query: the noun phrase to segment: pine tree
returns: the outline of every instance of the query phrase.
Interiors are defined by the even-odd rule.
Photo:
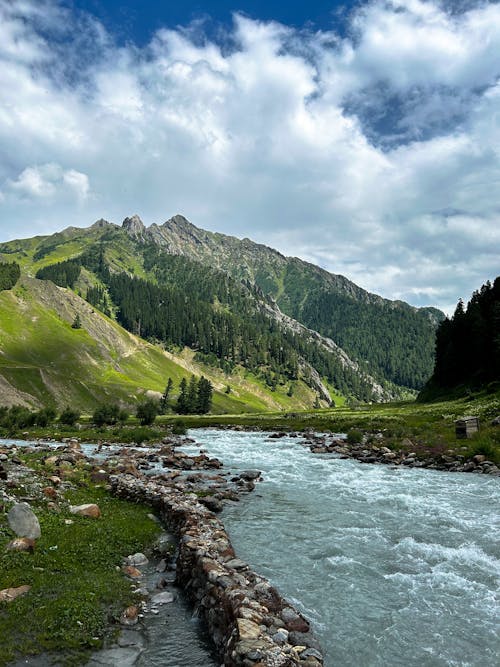
[[[173,385],[173,380],[169,377],[163,394],[159,405],[160,414],[166,414],[168,407],[168,401]]]
[[[198,384],[195,376],[193,374],[190,379],[189,385],[187,393],[187,410],[190,414],[198,412]]]
[[[212,402],[213,390],[213,386],[209,380],[202,376],[198,382],[197,395],[197,412],[200,414],[205,414],[209,412],[211,408]]]
[[[187,380],[183,377],[180,383],[179,388],[179,395],[177,400],[177,404],[176,408],[178,413],[183,414],[187,414]]]
[[[72,326],[73,329],[79,329],[82,327],[81,322],[80,315],[77,313],[71,326]]]

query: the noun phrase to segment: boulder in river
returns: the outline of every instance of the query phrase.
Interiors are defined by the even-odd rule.
[[[40,525],[38,519],[30,506],[26,502],[16,503],[10,510],[7,516],[9,525],[12,531],[19,537],[26,537],[32,539],[38,539],[41,535]]]

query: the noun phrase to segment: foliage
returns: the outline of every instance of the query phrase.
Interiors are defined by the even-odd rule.
[[[16,284],[20,276],[20,266],[15,261],[10,263],[0,263],[0,291],[5,290],[9,290],[13,288]]]
[[[177,402],[177,412],[184,414],[205,414],[209,412],[212,404],[213,388],[211,382],[202,376],[197,380],[193,374],[188,384],[185,378],[181,381],[179,389],[179,394]]]
[[[171,377],[169,377],[163,394],[160,400],[159,407],[159,414],[164,414],[167,412],[169,405],[169,399],[173,386],[173,381]]]
[[[79,259],[72,259],[42,267],[38,270],[35,277],[42,280],[50,280],[60,287],[68,287],[73,288],[81,272],[81,263]]]
[[[349,429],[346,435],[347,439],[348,444],[356,444],[361,442],[363,437],[363,433],[358,429],[350,428],[352,429]]]
[[[67,406],[61,413],[59,417],[60,423],[70,426],[72,426],[79,420],[80,416],[79,412]]]
[[[138,405],[136,412],[137,417],[139,420],[141,425],[144,426],[153,424],[158,414],[159,407],[158,402],[151,399],[148,399]]]
[[[74,329],[81,329],[82,325],[81,323],[81,319],[79,313],[76,313],[75,317],[71,326]]]
[[[121,410],[119,405],[114,403],[99,406],[93,413],[93,422],[98,426],[109,425],[113,425],[117,423],[120,419],[120,414]]]
[[[430,398],[441,390],[459,386],[476,388],[499,380],[500,376],[500,277],[497,277],[492,285],[489,281],[474,293],[466,308],[460,299],[452,319],[446,318],[441,324],[437,332],[436,343],[436,359],[433,376],[421,396],[422,400]]]

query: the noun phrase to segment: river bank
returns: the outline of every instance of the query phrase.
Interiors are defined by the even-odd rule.
[[[16,499],[5,490],[18,491],[24,486],[25,476],[15,480],[24,463],[30,461],[44,478],[59,479],[59,490],[52,487],[39,488],[38,498],[19,496],[32,501],[46,502],[50,496],[54,512],[55,499],[64,505],[62,490],[81,480],[84,468],[95,484],[110,484],[114,494],[154,506],[164,521],[180,538],[176,561],[176,581],[187,593],[206,623],[209,633],[226,665],[247,665],[251,664],[316,667],[322,664],[322,655],[306,619],[284,600],[270,584],[237,558],[222,524],[212,512],[221,510],[224,502],[237,500],[241,494],[253,491],[260,471],[246,471],[228,481],[225,473],[220,474],[221,462],[201,452],[191,455],[174,451],[179,439],[171,438],[155,449],[82,445],[75,439],[61,445],[41,443],[33,447],[4,446],[1,454],[6,478],[3,493],[6,507]],[[134,664],[144,650],[135,634],[134,644],[128,637],[129,646],[117,644],[108,647],[90,664],[109,664],[117,654]],[[138,586],[143,572],[126,572],[135,582],[136,593],[150,597],[147,590]],[[122,615],[128,612],[136,622],[141,607],[136,604],[127,606],[120,616],[121,623],[128,622]],[[100,457],[97,462],[89,456]],[[92,641],[101,641],[97,636]]]

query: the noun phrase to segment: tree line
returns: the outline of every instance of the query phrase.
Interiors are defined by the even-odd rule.
[[[423,393],[423,398],[437,388],[450,388],[464,385],[474,389],[494,381],[500,381],[500,277],[496,277],[492,285],[489,281],[478,290],[474,292],[466,307],[460,299],[452,317],[444,320],[439,326],[436,336],[436,360],[433,374]]]

